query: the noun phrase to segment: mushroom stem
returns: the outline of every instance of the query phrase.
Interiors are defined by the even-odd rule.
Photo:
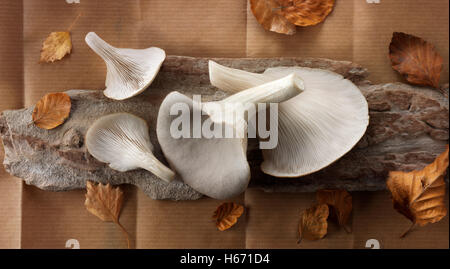
[[[86,35],[85,40],[89,47],[105,60],[110,60],[114,58],[111,55],[111,51],[115,51],[115,47],[112,46],[99,37],[96,33],[92,32],[90,32]]]
[[[145,84],[144,78],[145,76],[145,72],[138,63],[135,62],[132,58],[125,55],[121,55],[118,50],[118,49],[112,46],[99,37],[96,33],[90,32],[86,35],[85,40],[89,47],[93,50],[104,60],[107,65],[111,66],[110,71],[112,72],[111,76],[117,76],[125,85],[129,84],[130,87],[138,88]]]
[[[287,100],[292,98],[296,96],[302,92],[304,87],[303,82],[301,78],[294,74],[291,74],[286,77],[263,84],[237,93],[226,98],[218,102],[225,104],[226,103],[251,103],[255,104],[260,103],[279,103]]]
[[[149,171],[163,180],[169,183],[170,182],[175,179],[175,173],[170,169],[162,163],[154,156],[151,154],[147,154],[142,161],[142,164],[141,168],[142,168]]]
[[[260,103],[279,103],[290,99],[296,96],[302,92],[304,87],[302,79],[298,76],[294,74],[289,75],[284,77],[252,88],[241,91],[220,101],[214,102],[208,102],[203,104],[203,108],[209,115],[214,122],[226,121],[226,119],[234,119],[233,115],[238,112],[238,119],[242,120],[244,110],[248,104],[257,105]],[[222,81],[226,81],[225,77]],[[239,104],[243,104],[240,107]],[[239,109],[244,109],[240,111]]]

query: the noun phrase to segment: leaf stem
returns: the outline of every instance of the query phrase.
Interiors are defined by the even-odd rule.
[[[118,221],[114,221],[119,227],[124,234],[126,238],[127,242],[127,246],[129,250],[130,248],[130,242],[129,235],[125,228],[121,225],[119,221],[117,220]]]
[[[71,24],[68,29],[67,32],[70,32],[73,27],[81,15],[81,14],[80,12]]]
[[[303,216],[301,216],[298,224],[299,238],[298,236],[297,244],[300,244],[303,238],[302,231],[302,227],[301,223],[303,218]]]
[[[409,232],[413,230],[413,229],[416,225],[417,224],[413,222],[411,226],[410,225],[409,229],[404,232],[400,235],[400,238],[404,238]]]
[[[346,225],[342,225],[342,226],[346,232],[350,234],[352,232],[350,227],[349,227]]]

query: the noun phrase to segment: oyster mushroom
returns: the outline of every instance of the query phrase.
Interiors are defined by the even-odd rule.
[[[298,177],[315,172],[331,164],[353,148],[365,133],[369,121],[367,101],[356,86],[352,82],[333,72],[327,70],[298,67],[282,67],[270,68],[261,74],[253,73],[222,66],[210,60],[209,65],[210,80],[212,84],[222,90],[233,93],[277,79],[287,74],[295,73],[304,80],[305,88],[302,94],[279,104],[279,122],[278,144],[274,149],[262,149],[264,161],[261,166],[262,172],[278,177]]]
[[[135,96],[144,91],[152,82],[156,76],[166,56],[164,50],[155,47],[151,47],[146,49],[134,49],[116,48],[103,41],[95,32],[91,32],[86,35],[85,40],[89,47],[92,49],[104,60],[107,67],[107,73],[106,77],[104,95],[111,99],[122,100]]]
[[[199,102],[177,92],[170,93],[163,101],[160,107],[157,122],[157,136],[163,152],[169,164],[180,176],[183,181],[199,192],[215,199],[226,199],[242,193],[246,189],[250,179],[250,168],[246,158],[247,136],[239,137],[225,138],[223,130],[228,128],[233,129],[237,132],[245,131],[247,127],[246,122],[242,125],[244,118],[236,116],[234,120],[229,120],[236,111],[229,109],[221,110],[225,114],[215,114],[213,106],[220,109],[224,106],[236,103],[248,104],[281,102],[299,94],[304,86],[302,82],[296,75],[289,75],[283,78],[241,92],[217,102],[209,102],[201,106]],[[175,109],[187,111],[188,120],[194,119],[193,125],[195,125],[195,113],[202,114],[201,123],[204,127],[205,122],[213,122],[225,127],[218,136],[208,137],[195,135],[196,130],[189,125],[188,132],[181,136],[174,136],[174,131],[173,124],[182,116],[177,116]]]
[[[89,153],[98,160],[109,164],[112,169],[123,172],[140,168],[146,169],[163,180],[170,183],[175,177],[175,173],[158,160],[153,154],[153,145],[151,144],[148,132],[148,126],[146,121],[134,115],[127,113],[117,113],[104,116],[95,121],[88,130],[86,136],[86,145]]]

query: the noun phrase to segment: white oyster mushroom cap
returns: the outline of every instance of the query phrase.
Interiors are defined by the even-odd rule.
[[[264,161],[261,166],[262,172],[278,177],[298,177],[315,172],[329,165],[351,150],[364,134],[369,122],[368,105],[366,100],[360,91],[352,82],[333,72],[324,70],[299,67],[283,67],[269,68],[262,74],[252,73],[222,66],[211,61],[209,67],[211,83],[220,89],[230,92],[239,92],[250,86],[255,86],[284,76],[288,74],[295,73],[303,79],[305,87],[303,93],[291,99],[279,104],[279,121],[278,145],[273,149],[263,149]]]
[[[170,183],[175,177],[175,173],[159,161],[153,154],[153,145],[151,144],[148,132],[148,126],[146,121],[134,115],[127,113],[117,113],[104,116],[95,121],[88,130],[86,136],[86,145],[89,153],[98,160],[109,164],[112,169],[123,172],[140,168],[146,169],[165,181]]]
[[[104,60],[107,67],[107,71],[104,94],[109,98],[117,100],[123,100],[134,96],[144,91],[152,82],[156,76],[166,56],[165,51],[159,48],[153,47],[145,49],[134,49],[116,48],[103,41],[95,32],[91,32],[86,35],[85,40],[88,45],[92,49]]]
[[[250,178],[250,168],[246,158],[247,136],[243,138],[204,138],[193,138],[192,127],[190,137],[174,138],[171,133],[171,123],[180,115],[170,115],[171,108],[175,105],[184,104],[188,106],[191,120],[194,108],[197,104],[190,98],[177,92],[171,92],[163,101],[160,107],[157,123],[157,136],[163,152],[170,165],[181,177],[184,182],[199,192],[215,199],[228,199],[241,193],[247,188]],[[210,103],[217,103],[221,104],[238,101],[244,103],[248,102],[253,103],[283,101],[299,94],[302,90],[302,81],[295,76],[289,75],[275,83],[268,83],[270,87],[264,84],[237,94],[238,98],[233,95],[221,101]],[[209,103],[204,103],[207,105],[202,107],[202,123],[212,118],[210,112],[204,109]],[[234,129],[238,128],[233,121],[221,121],[223,131],[228,126]]]

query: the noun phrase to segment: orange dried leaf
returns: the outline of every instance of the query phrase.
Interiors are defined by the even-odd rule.
[[[52,129],[62,124],[69,116],[71,108],[71,100],[69,96],[65,93],[50,93],[41,98],[36,105],[33,111],[32,116],[33,121],[38,128],[48,129],[46,130]]]
[[[316,195],[319,204],[326,204],[331,207],[336,215],[339,225],[343,227],[348,231],[346,226],[349,218],[352,211],[352,196],[345,190],[319,190]]]
[[[443,58],[438,54],[433,45],[418,37],[398,32],[394,32],[389,48],[389,55],[393,69],[397,71],[406,78],[409,83],[427,86],[431,86],[435,88],[439,88],[439,81],[443,63]]]
[[[66,54],[70,54],[72,47],[70,32],[52,32],[47,38],[44,42],[42,46],[40,60],[42,62],[53,62],[56,60],[61,60]]]
[[[241,205],[236,204],[232,202],[225,202],[227,203],[222,203],[215,211],[212,218],[216,221],[216,227],[221,231],[227,230],[237,223],[238,218],[242,215],[244,211],[244,207]]]
[[[122,203],[123,201],[123,193],[119,187],[114,188],[109,184],[105,185],[101,184],[96,184],[88,180],[86,186],[87,190],[85,204],[87,210],[91,213],[99,218],[103,221],[108,222],[118,222]]]
[[[327,230],[328,226],[327,219],[329,215],[329,209],[327,204],[320,204],[312,207],[304,211],[301,217],[299,228],[300,242],[304,238],[311,240],[318,240],[323,238],[327,234]]]
[[[423,226],[429,223],[434,223],[439,221],[446,216],[447,212],[444,199],[445,199],[446,185],[444,179],[445,174],[449,164],[449,149],[448,145],[446,151],[436,158],[434,162],[425,167],[423,170],[410,172],[394,171],[390,172],[387,182],[387,186],[392,195],[394,208],[400,213],[412,221],[412,225],[410,229],[405,232],[402,237],[412,229],[416,225]]]
[[[334,4],[335,0],[277,0],[281,7],[281,13],[287,20],[296,25],[301,26],[308,26],[315,25],[325,20],[325,19],[330,13],[333,9]]]
[[[251,10],[255,17],[258,22],[267,30],[279,33],[290,35],[294,34],[296,31],[296,26],[288,21],[281,13],[281,7],[276,0],[250,0],[250,4]]]
[[[116,223],[125,235],[127,240],[128,248],[130,248],[130,243],[128,234],[123,226],[119,223],[119,219],[120,211],[122,206],[123,198],[123,193],[119,187],[113,187],[109,184],[105,185],[101,184],[96,184],[90,181],[87,181],[86,186],[87,190],[85,204],[86,209],[92,214],[98,217],[103,221],[108,222],[112,222]]]

